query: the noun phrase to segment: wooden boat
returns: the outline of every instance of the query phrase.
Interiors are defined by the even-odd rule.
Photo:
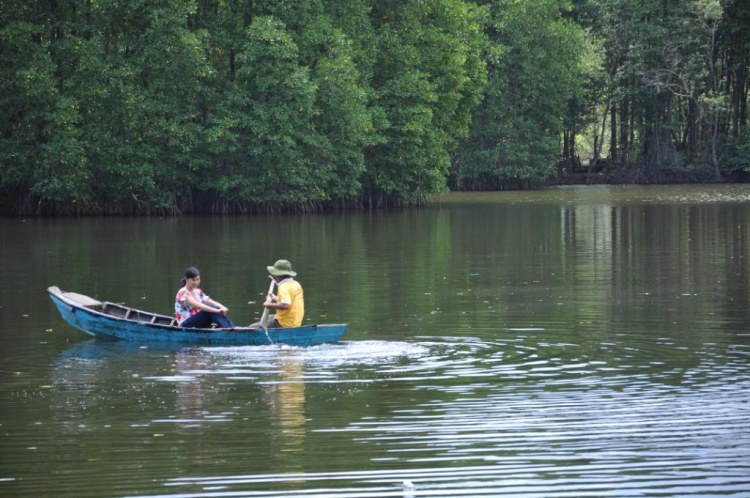
[[[213,344],[254,345],[282,344],[296,346],[310,346],[338,341],[346,331],[348,324],[310,325],[293,328],[263,329],[240,327],[229,329],[212,328],[208,329],[187,328],[178,326],[173,317],[147,312],[110,302],[102,302],[81,294],[61,291],[58,287],[52,286],[46,290],[66,322],[88,334],[101,338],[147,342],[170,342],[192,344],[209,343]]]

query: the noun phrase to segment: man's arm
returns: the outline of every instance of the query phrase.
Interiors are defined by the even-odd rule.
[[[267,299],[264,303],[264,307],[274,309],[287,310],[291,308],[291,304],[286,302],[276,302],[279,298],[272,293],[269,293]]]

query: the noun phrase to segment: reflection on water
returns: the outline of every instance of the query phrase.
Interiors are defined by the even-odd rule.
[[[742,492],[748,489],[748,450],[750,439],[748,345],[736,342],[722,343],[715,335],[698,351],[688,351],[677,337],[654,337],[639,346],[625,334],[596,348],[559,340],[552,331],[538,328],[507,328],[493,341],[472,337],[417,337],[414,342],[358,341],[302,349],[277,346],[185,349],[176,351],[174,369],[166,375],[144,376],[149,385],[128,389],[156,391],[165,384],[175,390],[175,409],[171,418],[147,421],[148,433],[165,423],[175,424],[177,434],[193,439],[181,461],[205,469],[201,447],[217,434],[217,423],[234,424],[236,433],[262,409],[264,445],[273,463],[267,473],[198,472],[201,476],[170,478],[158,495],[179,492],[179,496],[279,496],[291,489],[305,489],[305,496],[479,496],[483,495],[594,496],[617,489],[639,494],[649,491],[674,496]],[[122,365],[123,356],[153,353],[92,342],[65,352],[58,364],[56,381],[71,391],[83,390],[95,379],[106,379]],[[337,467],[336,452],[344,450],[346,460],[363,451],[370,463],[344,471],[308,472],[310,451],[327,459],[322,468]],[[339,395],[377,409],[333,423]],[[55,411],[78,421],[95,405],[70,403],[66,395]],[[260,388],[254,401],[247,394],[241,398],[250,408],[225,398],[240,385]],[[323,405],[306,398],[324,395],[315,385],[332,387]],[[674,350],[683,351],[688,362],[668,360]],[[351,385],[372,385],[375,391],[351,390]],[[388,401],[410,392],[407,403]],[[231,411],[217,412],[216,405],[232,406]],[[139,423],[124,429],[139,431]],[[157,428],[164,437],[169,429]]]
[[[189,371],[204,369],[207,365],[204,357],[198,349],[186,349],[176,352],[175,369],[175,375],[170,377],[160,377],[164,380],[170,380],[175,382],[175,408],[178,426],[185,429],[202,428],[201,419],[209,413],[205,408],[214,404],[210,398],[212,391],[201,379],[201,374],[189,375]]]
[[[6,281],[23,284],[0,287],[0,332],[5,346],[0,352],[0,496],[315,496],[338,497],[407,496],[750,496],[750,187],[714,187],[553,189],[528,193],[458,194],[427,210],[272,218],[279,237],[265,243],[270,219],[218,218],[0,221],[0,258],[17,263],[7,266]],[[229,307],[239,323],[254,321],[259,294],[265,290],[265,265],[284,254],[301,270],[310,321],[350,322],[344,343],[313,347],[180,347],[91,341],[61,322],[42,290],[50,284],[155,311],[169,312],[177,278],[190,263],[202,267],[206,289]]]
[[[278,419],[280,452],[300,452],[305,450],[305,377],[304,362],[298,355],[290,354],[283,359],[280,366],[279,383],[272,385],[266,385],[264,389],[267,401],[271,408],[272,417]]]
[[[283,452],[304,451],[305,433],[305,370],[304,359],[293,350],[280,350],[272,349],[264,361],[271,361],[275,365],[271,370],[263,366],[243,368],[241,375],[227,375],[222,384],[226,385],[238,381],[255,380],[260,373],[268,374],[276,380],[264,383],[261,398],[267,406],[269,422],[278,429],[272,433],[273,445]],[[213,399],[220,390],[211,382],[205,379],[208,375],[218,374],[222,376],[228,370],[223,358],[218,358],[211,351],[198,348],[187,348],[176,352],[175,375],[145,378],[174,384],[176,414],[170,419],[153,421],[172,423],[183,429],[203,429],[205,423],[230,422],[240,414],[237,408],[214,415],[209,408],[218,404],[218,400]],[[200,431],[185,433],[192,436],[205,433]],[[230,368],[232,374],[236,372],[234,368]],[[255,375],[246,376],[250,371]]]

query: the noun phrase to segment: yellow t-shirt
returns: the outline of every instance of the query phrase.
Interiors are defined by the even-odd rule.
[[[287,303],[292,306],[286,310],[276,309],[276,319],[279,323],[284,328],[301,326],[304,315],[304,299],[303,290],[300,284],[294,280],[288,279],[279,284],[277,296],[279,303]]]

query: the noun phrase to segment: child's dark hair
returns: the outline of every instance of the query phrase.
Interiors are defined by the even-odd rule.
[[[194,267],[191,267],[187,268],[181,281],[181,286],[185,286],[187,282],[186,283],[187,279],[191,279],[197,277],[200,273],[198,269]]]

